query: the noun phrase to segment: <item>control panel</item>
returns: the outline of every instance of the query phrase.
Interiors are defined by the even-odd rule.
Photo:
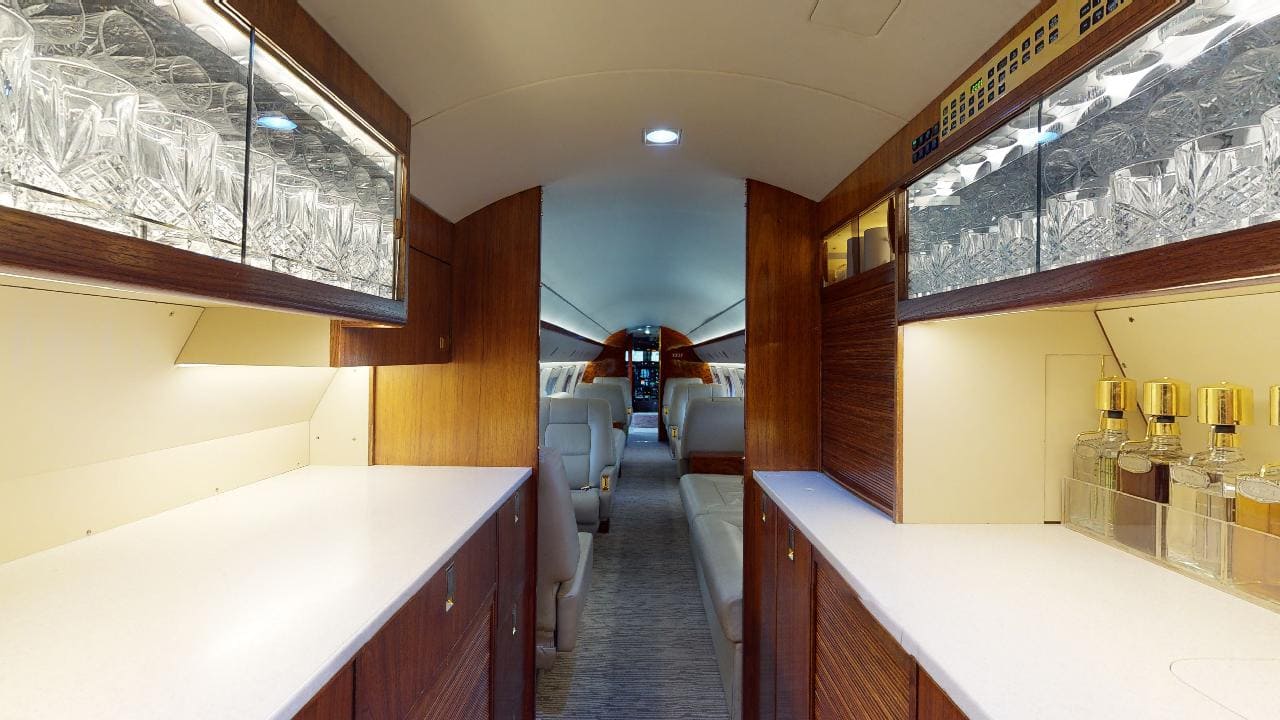
[[[1139,0],[1060,0],[1043,14],[973,75],[953,90],[941,103],[935,141],[941,142],[1045,67],[1053,60],[1128,7],[1137,4]],[[913,162],[919,162],[928,152],[921,153],[918,138],[913,143]]]

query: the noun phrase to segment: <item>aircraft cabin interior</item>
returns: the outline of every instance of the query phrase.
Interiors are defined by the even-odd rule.
[[[728,0],[621,2],[578,0],[0,0],[0,720],[1280,720],[1280,0]]]

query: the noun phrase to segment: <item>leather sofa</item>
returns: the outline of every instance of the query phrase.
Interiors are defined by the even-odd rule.
[[[681,476],[688,473],[690,457],[698,453],[731,454],[742,458],[745,447],[745,431],[744,402],[742,398],[732,397],[703,397],[690,400],[684,410],[683,424],[673,445]]]
[[[558,652],[572,651],[576,646],[580,618],[591,583],[593,560],[593,536],[586,532],[579,532],[562,457],[556,449],[542,448],[539,453],[536,599],[535,666],[544,670],[553,664]]]
[[[607,532],[616,478],[612,421],[608,402],[602,399],[545,397],[540,400],[539,447],[557,449],[562,457],[579,530],[586,532]]]

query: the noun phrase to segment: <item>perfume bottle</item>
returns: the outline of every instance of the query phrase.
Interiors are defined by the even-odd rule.
[[[1132,405],[1136,386],[1132,380],[1119,377],[1103,377],[1096,385],[1095,406],[1100,412],[1099,429],[1081,433],[1077,436],[1073,452],[1073,477],[1083,483],[1099,486],[1102,490],[1086,487],[1080,489],[1068,502],[1068,522],[1099,534],[1110,535],[1113,519],[1113,491],[1117,489],[1116,460],[1122,445],[1129,440],[1124,411]]]
[[[1168,378],[1144,382],[1142,407],[1148,416],[1147,433],[1144,440],[1124,443],[1117,458],[1118,488],[1121,492],[1115,499],[1115,537],[1119,542],[1153,557],[1160,557],[1163,553],[1162,525],[1164,513],[1158,504],[1169,503],[1171,467],[1187,463],[1191,456],[1182,449],[1180,428],[1177,419],[1190,414],[1190,389],[1187,383]]]
[[[1174,466],[1171,471],[1170,506],[1167,512],[1166,533],[1166,556],[1169,561],[1185,569],[1217,579],[1226,579],[1227,524],[1235,521],[1237,477],[1256,470],[1248,466],[1239,446],[1237,428],[1252,422],[1253,399],[1251,389],[1227,382],[1198,389],[1197,416],[1200,422],[1211,426],[1209,448],[1193,455],[1186,464]]]
[[[1275,601],[1280,601],[1280,463],[1264,465],[1256,474],[1246,474],[1238,477],[1236,504],[1236,524],[1245,530],[1232,529],[1231,546],[1231,579],[1241,590]],[[1269,424],[1273,427],[1280,426],[1280,386],[1271,386],[1269,401]]]

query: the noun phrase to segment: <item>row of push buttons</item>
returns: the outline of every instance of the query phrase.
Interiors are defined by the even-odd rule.
[[[1024,38],[1020,50],[1016,47],[1006,56],[1002,56],[994,67],[988,68],[985,97],[980,90],[975,94],[969,94],[966,101],[966,91],[950,101],[950,113],[944,108],[941,119],[941,135],[946,136],[1006,92],[1008,77],[1017,72],[1018,68],[1031,62],[1034,54],[1042,53],[1048,44],[1055,44],[1060,38],[1060,17],[1054,14],[1048,22],[1035,30],[1034,37]],[[1096,0],[1096,2],[1122,2],[1124,0]],[[1086,6],[1095,0],[1086,0]]]
[[[1125,0],[1084,0],[1080,8],[1080,16],[1081,20],[1079,30],[1082,35],[1104,20],[1106,16],[1119,9]]]
[[[912,141],[912,160],[915,164],[938,148],[940,140],[940,132],[941,128],[940,124],[936,124]]]

